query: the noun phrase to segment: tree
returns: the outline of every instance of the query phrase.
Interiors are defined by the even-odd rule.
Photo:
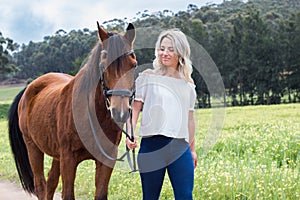
[[[26,79],[31,78],[35,78],[38,76],[48,72],[57,72],[68,73],[74,75],[79,69],[81,65],[79,62],[84,61],[88,54],[96,43],[97,39],[96,31],[92,32],[87,29],[83,31],[77,31],[73,30],[68,33],[62,30],[57,31],[54,36],[50,36],[44,37],[44,41],[35,43],[31,42],[27,45],[22,45],[22,50],[14,55],[17,64],[21,70],[17,75],[17,77]]]
[[[151,46],[157,38],[157,27],[163,29],[178,28],[188,36],[201,44],[214,60],[222,76],[227,94],[231,96],[232,105],[267,104],[280,103],[282,96],[288,94],[290,103],[300,100],[300,52],[300,0],[252,0],[247,2],[239,0],[227,0],[220,4],[207,4],[201,7],[189,3],[186,11],[173,12],[169,10],[165,10],[151,13],[147,10],[139,13],[133,22],[137,28],[145,30],[142,34],[138,35],[135,45],[135,51],[139,65],[137,72],[151,66],[154,56],[154,50]],[[97,40],[97,32],[84,29],[67,33],[63,30],[59,30],[52,36],[45,36],[43,42],[31,43],[22,46],[21,51],[13,54],[13,61],[9,53],[7,56],[10,64],[15,62],[20,70],[16,75],[22,78],[32,78],[51,71],[68,73],[75,75]],[[197,86],[198,100],[202,107],[209,106],[209,93],[200,74],[195,72],[192,76]],[[128,20],[126,18],[109,20],[103,24],[110,30],[115,30],[122,32]],[[13,43],[3,39],[1,44],[3,52],[7,45]],[[137,49],[146,45],[149,49]]]
[[[300,51],[299,53],[300,45],[300,12],[298,13],[293,15],[288,19],[288,23],[286,25],[285,23],[286,34],[286,38],[285,38],[288,44],[286,49],[286,58],[285,65],[286,63],[284,74],[286,78],[289,97],[290,102],[297,102],[297,97],[299,101],[300,99]],[[295,95],[292,99],[291,95],[293,94]]]
[[[17,44],[13,42],[13,40],[8,38],[4,38],[1,32],[0,33],[0,79],[3,79],[9,73],[16,72],[18,69],[14,64],[10,63],[12,59],[10,52],[13,52],[18,46]]]

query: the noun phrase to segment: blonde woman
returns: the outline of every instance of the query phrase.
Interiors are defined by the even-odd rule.
[[[190,59],[190,48],[186,36],[180,31],[176,29],[164,31],[160,34],[156,43],[155,55],[156,57],[153,63],[154,70],[149,69],[140,74],[136,81],[136,95],[133,107],[133,126],[135,127],[140,113],[143,107],[140,129],[141,142],[138,157],[139,170],[142,184],[143,196],[143,200],[155,200],[159,198],[166,171],[167,172],[171,182],[174,193],[175,199],[181,200],[183,199],[187,200],[192,199],[192,194],[194,182],[194,170],[197,165],[197,157],[195,149],[194,132],[195,134],[194,110],[194,106],[196,98],[195,86],[191,77],[192,69],[192,65]],[[137,143],[127,139],[126,143],[129,148],[132,149],[137,147]]]

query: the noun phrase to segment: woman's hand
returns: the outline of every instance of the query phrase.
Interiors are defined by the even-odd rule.
[[[137,141],[137,137],[134,137],[134,142],[133,142],[127,137],[125,141],[128,148],[131,150],[136,149],[134,148],[138,147]]]
[[[192,151],[191,154],[192,152],[192,156],[194,163],[194,170],[196,168],[198,163],[198,159],[197,156],[196,151]]]

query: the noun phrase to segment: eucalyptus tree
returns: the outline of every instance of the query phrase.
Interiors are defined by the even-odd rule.
[[[0,80],[5,78],[7,74],[14,72],[15,72],[19,69],[11,62],[12,60],[11,53],[16,49],[18,48],[18,44],[14,43],[12,39],[4,37],[0,31]]]

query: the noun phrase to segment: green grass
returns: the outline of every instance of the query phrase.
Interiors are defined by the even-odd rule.
[[[9,107],[11,103],[15,97],[24,87],[25,86],[20,86],[16,87],[0,87],[0,121],[1,119],[5,119],[7,118],[7,114]]]
[[[0,90],[0,102],[5,101],[12,101],[19,91],[21,91],[24,87],[25,86],[21,86],[17,87],[1,87]]]
[[[7,114],[9,109],[10,104],[8,103],[4,103],[0,102],[0,119],[6,119],[7,118]]]
[[[211,121],[216,119],[211,119],[212,114],[211,109],[203,109],[195,111],[196,126],[197,124],[196,143],[199,162],[195,172],[194,200],[215,199],[238,199],[240,200],[257,199],[293,200],[300,199],[300,127],[300,104],[287,104],[285,105],[234,107],[226,108],[226,116],[222,133],[218,138],[214,146],[209,149],[202,149],[205,140],[205,136],[209,128]],[[139,200],[142,198],[141,191],[141,186],[138,173],[128,173],[129,169],[126,163],[118,163],[112,175],[109,187],[109,199],[115,200],[122,199]],[[0,179],[8,179],[18,183],[17,173],[10,150],[7,131],[7,123],[6,119],[0,119]],[[93,199],[94,190],[94,172],[95,166],[92,161],[85,161],[79,165],[75,185],[76,197],[80,199]],[[172,189],[169,181],[166,177],[161,195],[161,199],[173,199]],[[52,160],[47,156],[45,163],[47,172]],[[124,152],[124,144],[122,143],[120,147],[120,151]],[[61,192],[61,183],[56,191]],[[6,111],[9,106],[4,106]]]
[[[225,123],[222,134],[218,141],[211,151],[200,158],[199,168],[197,169],[195,181],[195,195],[196,199],[299,199],[300,193],[300,186],[299,182],[300,174],[300,168],[299,164],[300,154],[300,104],[291,104],[289,105],[265,106],[228,108]]]

